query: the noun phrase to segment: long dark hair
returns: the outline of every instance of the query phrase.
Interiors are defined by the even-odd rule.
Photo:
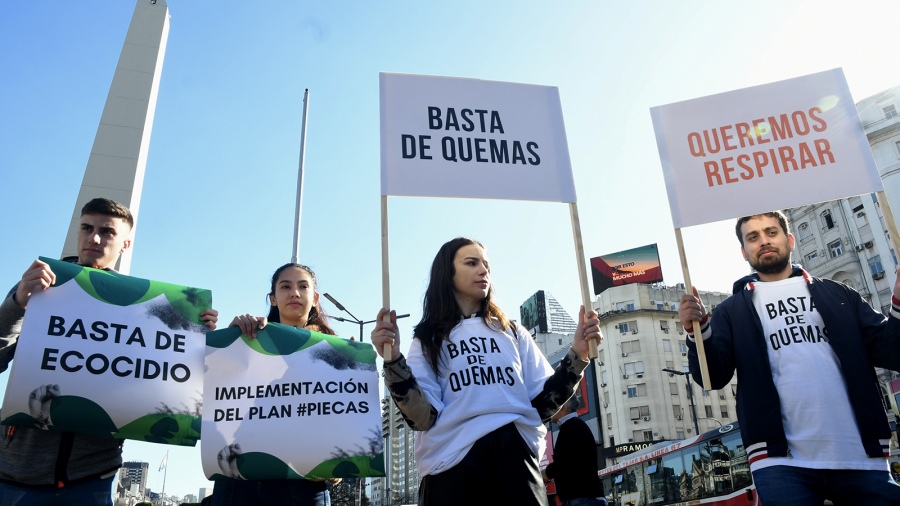
[[[271,286],[270,291],[267,297],[270,307],[267,319],[270,322],[281,323],[279,310],[276,304],[271,304],[271,296],[274,296],[277,282],[281,273],[286,269],[291,268],[298,268],[308,273],[311,279],[314,292],[317,288],[317,279],[315,273],[310,267],[297,263],[287,263],[278,268],[274,273],[271,280]],[[329,325],[327,316],[319,303],[316,303],[310,310],[305,327],[307,329],[330,335],[337,335]]]
[[[454,259],[458,250],[464,246],[475,245],[484,248],[481,243],[470,238],[458,237],[442,245],[432,263],[428,287],[424,296],[422,320],[414,327],[414,337],[420,340],[426,358],[437,375],[442,341],[448,339],[450,332],[461,320],[462,316],[456,300],[453,279],[455,275]],[[510,321],[503,312],[492,300],[493,285],[481,303],[479,315],[486,325],[494,327],[505,332],[510,326]]]

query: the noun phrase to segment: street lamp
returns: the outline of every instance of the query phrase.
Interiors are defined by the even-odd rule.
[[[339,302],[328,293],[323,293],[324,297],[337,307],[337,309],[346,313],[353,319],[351,320],[336,316],[330,316],[330,318],[341,322],[354,323],[359,325],[359,339],[361,343],[363,340],[363,329],[364,325],[376,322],[379,320],[361,321],[350,312]],[[397,318],[401,318],[410,317],[408,313],[403,315],[398,315]]]
[[[676,374],[682,376],[686,378],[688,395],[691,407],[692,416],[695,430],[696,434],[699,435],[699,426],[697,418],[696,411],[692,389],[690,375],[689,373],[668,368],[665,368],[661,371],[667,372],[671,374]]]

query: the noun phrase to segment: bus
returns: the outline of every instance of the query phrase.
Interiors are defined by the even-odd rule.
[[[624,457],[618,464],[599,471],[605,494],[610,506],[692,505],[751,506],[759,504],[746,453],[737,423],[733,422],[714,430],[685,440],[661,442]]]

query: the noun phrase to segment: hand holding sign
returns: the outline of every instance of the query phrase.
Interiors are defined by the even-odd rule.
[[[599,319],[597,313],[592,310],[587,314],[582,304],[580,310],[572,347],[581,359],[588,360],[589,351],[592,345],[595,347],[601,343],[603,338],[599,323]]]
[[[397,325],[396,311],[390,310],[382,308],[379,312],[376,319],[375,326],[370,336],[372,343],[383,359],[386,361],[396,360],[400,355],[399,346],[400,342],[399,335],[399,329]]]

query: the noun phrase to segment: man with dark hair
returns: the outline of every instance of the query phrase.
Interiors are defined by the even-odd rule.
[[[551,419],[555,423],[559,426],[559,432],[553,450],[553,460],[543,472],[544,481],[555,480],[557,494],[564,506],[603,506],[607,504],[598,474],[596,444],[593,434],[585,422],[579,418],[577,412],[583,405],[577,393],[567,401]]]
[[[112,505],[111,494],[113,477],[122,464],[122,440],[18,426],[2,426],[3,439],[0,443],[0,505]],[[77,239],[77,264],[106,270],[110,270],[123,252],[131,246],[131,233],[134,221],[127,207],[107,199],[94,199],[84,206],[80,220]],[[13,358],[26,309],[32,294],[45,290],[55,284],[56,276],[47,263],[35,260],[0,304],[0,372],[5,371]],[[212,329],[216,328],[217,312],[209,308],[202,313],[202,319]]]
[[[765,505],[821,505],[826,498],[838,505],[900,505],[900,487],[890,479],[886,459],[891,435],[873,367],[900,370],[900,280],[895,281],[890,314],[887,318],[870,307],[855,290],[831,280],[815,278],[789,260],[795,242],[783,213],[774,212],[740,218],[735,225],[743,256],[756,272],[735,282],[732,296],[718,306],[710,318],[696,293],[682,297],[678,315],[688,334],[687,344],[691,375],[700,383],[701,375],[692,322],[699,321],[712,389],[721,389],[738,374],[737,412],[743,440],[760,500]]]

